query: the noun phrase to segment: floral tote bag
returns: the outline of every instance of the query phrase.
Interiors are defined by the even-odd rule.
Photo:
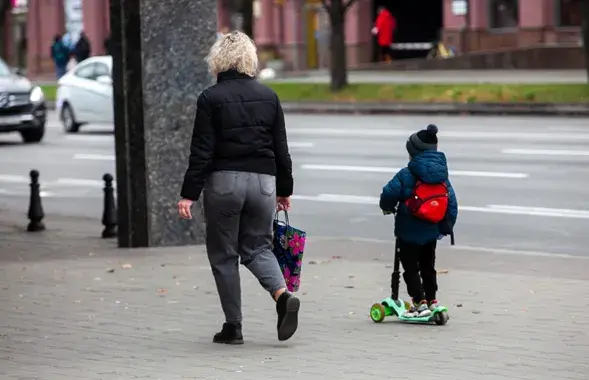
[[[290,292],[295,292],[299,290],[302,266],[306,237],[306,233],[299,229],[290,226],[288,217],[288,213],[284,211],[285,217],[285,221],[280,221],[278,212],[276,215],[273,226],[273,252],[277,259],[286,282],[287,288]]]

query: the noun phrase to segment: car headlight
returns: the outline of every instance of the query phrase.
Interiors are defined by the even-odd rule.
[[[39,103],[43,101],[44,99],[44,94],[41,88],[37,86],[33,88],[30,94],[30,101],[34,103]]]

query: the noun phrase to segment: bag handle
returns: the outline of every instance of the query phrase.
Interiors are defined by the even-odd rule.
[[[283,213],[284,211],[285,217],[285,222],[288,227],[290,225],[289,220],[288,212],[286,210],[282,210]],[[279,222],[279,215],[280,211],[277,211],[275,214],[275,221]]]

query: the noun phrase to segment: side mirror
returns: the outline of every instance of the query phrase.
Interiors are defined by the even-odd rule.
[[[110,76],[106,75],[102,75],[96,78],[97,82],[104,84],[107,84],[112,85],[112,79]]]
[[[12,73],[18,76],[24,76],[24,75],[23,71],[20,68],[14,67],[12,68],[11,69]]]

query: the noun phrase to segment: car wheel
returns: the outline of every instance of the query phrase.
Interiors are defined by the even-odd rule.
[[[20,132],[22,138],[25,143],[36,143],[40,142],[43,138],[45,133],[45,124],[43,123],[36,127],[22,130]]]
[[[63,106],[61,112],[61,119],[65,133],[77,133],[79,130],[81,124],[76,121],[74,113],[70,105],[66,103]]]

